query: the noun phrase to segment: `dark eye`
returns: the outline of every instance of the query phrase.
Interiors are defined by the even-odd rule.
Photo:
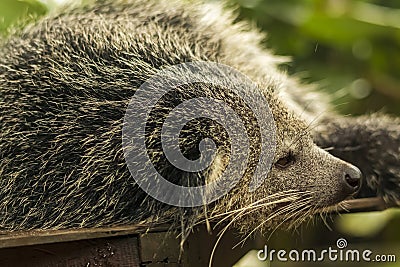
[[[295,159],[294,155],[291,153],[290,153],[284,157],[280,158],[275,164],[275,166],[279,168],[284,169],[288,167],[294,163]]]

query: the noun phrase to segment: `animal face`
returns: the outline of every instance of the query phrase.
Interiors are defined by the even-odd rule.
[[[254,229],[264,230],[279,227],[295,227],[305,220],[311,218],[317,213],[332,212],[340,206],[340,202],[355,195],[361,186],[361,173],[359,169],[351,164],[333,156],[323,149],[317,146],[313,141],[309,126],[292,112],[287,109],[280,100],[270,100],[269,104],[275,117],[277,138],[274,162],[263,185],[252,194],[246,191],[248,187],[242,186],[236,193],[241,197],[230,196],[226,206],[233,205],[229,209],[237,211],[233,212],[225,210],[236,222],[237,226],[244,232],[250,232]],[[232,199],[237,199],[238,203],[233,204]],[[241,216],[235,217],[233,214]]]

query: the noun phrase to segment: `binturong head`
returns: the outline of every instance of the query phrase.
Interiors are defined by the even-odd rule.
[[[263,232],[278,228],[289,229],[299,226],[302,222],[317,217],[314,215],[334,212],[343,205],[342,201],[353,198],[360,189],[362,178],[362,173],[357,167],[332,155],[315,144],[312,137],[310,126],[287,108],[280,99],[272,97],[267,101],[273,115],[276,127],[276,141],[275,152],[272,164],[265,180],[255,191],[249,192],[248,184],[242,183],[229,193],[226,197],[221,199],[221,204],[216,205],[213,214],[226,214],[224,218],[230,221],[244,233],[249,234],[259,230]],[[250,175],[254,174],[254,169],[246,172],[249,177],[243,181],[251,181]],[[250,168],[256,165],[254,162],[249,164]]]

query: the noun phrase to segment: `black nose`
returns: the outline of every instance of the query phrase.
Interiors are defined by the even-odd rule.
[[[361,171],[356,167],[351,165],[348,165],[345,170],[343,180],[345,188],[346,193],[351,194],[355,193],[359,190],[361,185],[362,175]]]

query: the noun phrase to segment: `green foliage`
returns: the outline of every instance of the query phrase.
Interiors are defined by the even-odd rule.
[[[380,1],[312,0],[230,0],[239,7],[240,17],[252,21],[268,35],[265,45],[279,54],[292,56],[293,62],[286,68],[291,73],[300,73],[302,78],[321,84],[323,89],[332,94],[339,109],[344,113],[359,114],[371,111],[383,110],[387,112],[400,114],[400,80],[398,76],[400,69],[400,1]]]
[[[10,26],[21,26],[41,15],[45,14],[47,11],[47,7],[42,2],[35,0],[0,0],[0,35],[7,35]]]
[[[362,237],[368,237],[378,235],[396,216],[400,214],[399,210],[386,210],[382,212],[368,212],[356,214],[345,214],[338,218],[336,222],[339,230],[344,233],[355,236]]]

